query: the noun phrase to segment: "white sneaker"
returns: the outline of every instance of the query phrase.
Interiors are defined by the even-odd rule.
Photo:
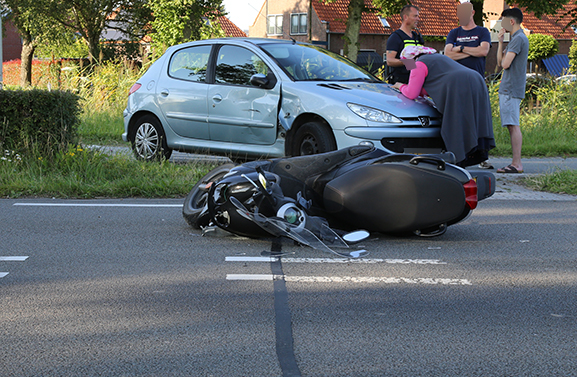
[[[494,169],[494,166],[490,163],[487,161],[485,161],[479,164],[479,168],[484,169]]]

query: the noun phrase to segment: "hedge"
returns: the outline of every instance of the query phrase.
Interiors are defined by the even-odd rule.
[[[21,152],[37,152],[44,156],[50,156],[56,152],[66,150],[70,144],[76,144],[81,111],[79,96],[70,92],[33,89],[34,90],[0,90],[0,146],[1,150],[13,150]]]

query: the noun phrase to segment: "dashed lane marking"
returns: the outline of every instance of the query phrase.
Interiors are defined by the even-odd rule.
[[[24,261],[29,258],[27,257],[29,256],[0,256],[0,262],[11,261]]]
[[[343,276],[293,276],[265,274],[227,274],[226,279],[231,281],[238,280],[250,280],[271,281],[284,279],[287,282],[322,283],[372,283],[395,284],[404,284],[437,285],[473,285],[469,280],[465,279],[437,278],[417,278],[395,277],[365,277]]]
[[[346,258],[291,258],[281,257],[280,260],[283,263],[340,263],[363,264],[385,263],[390,264],[420,264],[425,265],[429,264],[434,265],[444,265],[448,263],[439,260],[431,259],[383,259],[373,258],[369,259],[363,258],[356,259]],[[272,262],[277,261],[280,257],[257,257],[235,256],[227,256],[224,261],[233,262]]]
[[[10,273],[6,272],[0,272],[0,278],[2,278],[8,275]]]

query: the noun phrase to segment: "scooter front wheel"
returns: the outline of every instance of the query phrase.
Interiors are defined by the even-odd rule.
[[[204,220],[201,216],[207,202],[208,194],[207,184],[220,181],[230,170],[237,165],[231,164],[224,164],[214,169],[208,173],[196,183],[185,199],[183,205],[183,216],[187,223],[194,228],[199,229],[201,225],[203,225]]]

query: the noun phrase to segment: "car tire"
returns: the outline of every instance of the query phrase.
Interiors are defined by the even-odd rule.
[[[167,145],[165,133],[159,120],[154,115],[146,115],[138,119],[134,127],[133,127],[130,139],[135,157],[139,160],[144,161],[157,161],[170,158],[172,151]]]
[[[299,156],[323,153],[336,150],[336,143],[333,135],[330,129],[326,124],[315,121],[304,123],[297,131],[294,136],[292,146],[292,156]]]
[[[208,183],[220,181],[230,170],[236,166],[235,164],[229,164],[225,164],[214,169],[207,174],[197,182],[184,200],[183,209],[183,216],[187,223],[192,227],[198,229],[203,225],[208,222],[208,219],[204,219],[200,216],[205,206],[208,195],[208,191],[203,189]]]

